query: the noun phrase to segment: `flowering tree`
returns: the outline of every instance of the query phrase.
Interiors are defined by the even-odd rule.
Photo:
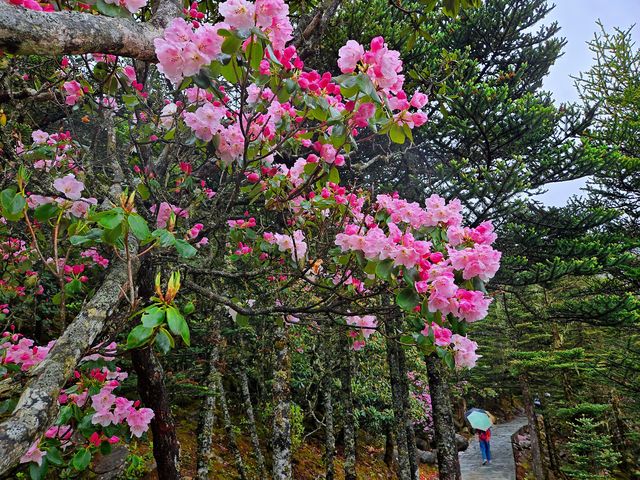
[[[0,474],[20,460],[57,465],[58,443],[43,451],[34,441],[41,437],[66,441],[59,427],[69,422],[63,407],[56,423],[54,414],[66,396],[77,365],[96,341],[124,332],[139,375],[153,366],[151,345],[161,353],[192,342],[188,318],[197,308],[180,293],[181,276],[187,289],[210,303],[226,307],[239,325],[255,315],[270,318],[278,328],[319,317],[343,327],[357,351],[378,328],[378,318],[403,312],[402,344],[415,346],[425,355],[437,354],[451,369],[475,366],[477,344],[466,336],[466,325],[486,317],[490,301],[482,287],[498,270],[500,254],[490,246],[496,238],[490,223],[464,228],[461,203],[430,195],[424,205],[405,201],[396,194],[380,194],[340,184],[340,168],[348,166],[351,152],[374,135],[386,135],[397,144],[412,140],[412,130],[426,123],[426,94],[403,91],[402,60],[379,36],[365,46],[350,40],[339,52],[339,76],[307,69],[291,43],[294,30],[283,0],[229,0],[219,4],[220,23],[213,12],[202,12],[195,4],[180,13],[174,4],[153,4],[153,14],[140,2],[73,4],[67,10],[96,10],[110,19],[72,11],[48,13],[55,8],[26,0],[13,7],[0,2],[0,15],[20,15],[13,30],[22,36],[6,51],[18,53],[45,53],[21,28],[55,22],[82,22],[76,40],[54,32],[51,42],[54,52],[92,55],[61,58],[44,79],[21,73],[19,63],[11,70],[13,82],[31,96],[46,94],[71,116],[82,116],[82,123],[100,122],[105,132],[97,150],[88,148],[84,138],[65,131],[16,133],[12,147],[4,147],[11,164],[1,197],[3,227],[12,272],[9,287],[25,295],[9,295],[2,311],[10,323],[27,311],[34,296],[48,294],[56,307],[50,321],[62,332],[51,349],[43,353],[12,415],[0,423]],[[126,420],[134,436],[150,421],[159,469],[167,479],[178,475],[176,442],[164,440],[171,416],[161,396],[147,392],[144,409],[111,392],[117,385],[112,382],[92,393],[91,425],[109,426]],[[274,436],[281,431],[283,440],[274,451],[273,478],[291,478],[290,442],[284,409],[274,415]],[[72,467],[89,465],[93,446],[102,446],[102,431],[79,430],[88,442],[72,458]],[[98,34],[111,27],[111,42],[78,44],[85,31],[101,21]],[[163,76],[150,76],[141,60],[155,59]],[[111,379],[112,369],[88,374],[97,382]],[[441,478],[456,478],[456,473],[441,463]],[[76,416],[71,428],[78,430],[86,417]],[[131,22],[131,13],[151,22]],[[170,278],[163,291],[162,276]]]

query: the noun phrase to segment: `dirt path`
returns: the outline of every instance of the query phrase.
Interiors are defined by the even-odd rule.
[[[496,425],[491,430],[492,435],[491,442],[491,450],[492,460],[491,465],[482,465],[481,455],[477,438],[472,439],[467,450],[459,454],[460,463],[463,480],[515,480],[515,468],[511,444],[511,435],[523,425],[526,423],[526,417],[518,417],[510,422]]]

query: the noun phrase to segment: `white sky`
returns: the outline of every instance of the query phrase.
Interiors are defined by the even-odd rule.
[[[563,50],[564,54],[551,69],[550,74],[544,81],[544,88],[552,92],[556,102],[576,101],[578,97],[571,75],[576,75],[580,72],[588,70],[592,63],[592,55],[585,43],[591,40],[598,28],[596,22],[599,18],[606,30],[611,31],[613,27],[626,28],[638,23],[632,33],[638,47],[640,45],[640,0],[555,0],[556,7],[548,14],[545,24],[556,20],[561,28],[559,35],[566,38],[567,43]],[[580,189],[586,184],[585,179],[549,185],[548,192],[536,198],[548,205],[561,206],[565,204],[571,195],[580,194]]]

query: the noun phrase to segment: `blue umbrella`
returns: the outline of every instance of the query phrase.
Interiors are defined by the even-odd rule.
[[[492,420],[489,413],[485,410],[477,408],[472,408],[465,413],[465,417],[470,426],[474,429],[485,431],[489,429],[493,424]]]

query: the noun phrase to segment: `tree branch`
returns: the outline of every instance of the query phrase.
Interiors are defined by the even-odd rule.
[[[162,35],[161,26],[168,22],[167,16],[176,13],[175,4],[170,0],[159,4],[151,23],[140,23],[124,18],[115,18],[79,12],[64,11],[47,13],[34,11],[14,6],[5,1],[0,2],[0,49],[10,54],[31,55],[48,55],[100,53],[129,57],[147,61],[156,61],[153,39]]]
[[[72,376],[78,362],[104,328],[107,320],[116,310],[122,298],[123,287],[128,281],[127,265],[123,262],[117,262],[108,273],[103,283],[91,300],[86,303],[80,313],[67,328],[46,357],[32,372],[33,377],[24,390],[12,415],[0,424],[0,477],[15,465],[32,444],[51,424],[58,410],[57,400],[60,390]],[[137,261],[132,267],[136,273],[139,265]],[[130,248],[137,251],[135,242]]]

